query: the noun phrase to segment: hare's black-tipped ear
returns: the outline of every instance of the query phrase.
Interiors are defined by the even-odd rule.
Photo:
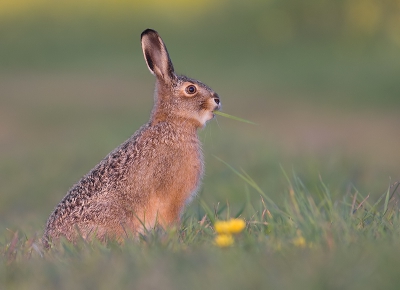
[[[170,59],[168,52],[164,43],[160,37],[157,32],[151,29],[147,29],[141,33],[141,39],[143,54],[150,72],[158,78],[164,80],[165,82],[169,82],[175,78],[174,68]]]

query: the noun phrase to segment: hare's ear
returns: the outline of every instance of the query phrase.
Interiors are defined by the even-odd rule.
[[[141,33],[141,39],[143,54],[150,72],[158,78],[167,82],[172,81],[175,77],[174,69],[167,50],[164,43],[160,37],[157,32],[151,29],[147,29]]]

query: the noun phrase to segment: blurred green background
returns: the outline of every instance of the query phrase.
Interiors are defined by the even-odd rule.
[[[148,71],[141,52],[140,33],[147,28],[154,28],[163,37],[177,72],[202,80],[220,94],[224,112],[256,122],[254,126],[219,117],[200,132],[206,159],[206,174],[200,195],[211,207],[219,202],[239,207],[246,201],[248,189],[215,155],[237,168],[243,168],[278,204],[287,187],[281,166],[290,174],[293,169],[311,189],[322,178],[335,195],[343,196],[356,188],[364,194],[378,195],[384,192],[389,184],[400,179],[400,80],[400,0],[354,0],[279,0],[162,1],[60,0],[6,0],[0,2],[0,228],[21,229],[27,234],[40,233],[49,214],[71,186],[109,152],[125,140],[147,121],[151,109],[154,79]],[[199,203],[197,199],[188,209],[189,214],[198,212]],[[258,201],[258,195],[250,191],[250,196]]]

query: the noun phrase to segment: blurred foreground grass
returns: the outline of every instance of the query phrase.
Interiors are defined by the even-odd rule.
[[[206,205],[198,210],[198,216],[185,214],[180,229],[171,229],[166,232],[154,230],[135,240],[127,239],[122,246],[110,241],[107,246],[92,242],[80,242],[75,245],[63,242],[45,253],[37,236],[28,237],[21,233],[9,231],[0,243],[0,284],[6,289],[41,289],[46,288],[69,289],[104,289],[117,288],[152,289],[161,287],[165,289],[261,289],[271,287],[275,289],[396,289],[400,281],[397,274],[400,218],[398,207],[398,183],[389,188],[376,203],[370,203],[369,197],[364,197],[355,189],[336,200],[332,199],[330,191],[323,182],[319,182],[317,190],[309,191],[298,177],[294,176],[287,187],[284,205],[279,207],[262,190],[260,203],[248,203],[239,211],[234,212],[227,204],[211,209]],[[246,218],[247,226],[230,247],[221,249],[213,242],[216,235],[212,227],[216,220],[239,215]]]
[[[387,187],[400,179],[400,121],[398,107],[400,100],[399,4],[396,0],[292,1],[196,1],[189,7],[181,1],[95,1],[39,1],[17,0],[0,2],[0,254],[0,289],[78,288],[95,289],[123,288],[148,289],[163,287],[167,289],[207,288],[257,289],[269,287],[275,289],[397,289],[399,221],[396,191],[390,203],[386,203],[386,194],[377,206],[372,207]],[[224,112],[255,122],[256,126],[218,117],[200,132],[206,158],[206,173],[200,195],[186,211],[182,227],[175,232],[149,234],[139,242],[129,241],[124,245],[79,244],[77,249],[66,243],[40,258],[38,240],[47,217],[72,184],[147,121],[152,104],[153,79],[144,63],[139,41],[141,31],[149,27],[158,30],[165,41],[177,71],[206,82],[220,94]],[[242,212],[248,227],[231,249],[221,250],[213,245],[212,212],[214,207],[222,220]],[[260,192],[239,177],[214,155],[236,168],[243,168],[264,192],[265,208],[260,199]],[[291,189],[281,169],[296,172]],[[269,203],[266,197],[274,201],[276,207]]]

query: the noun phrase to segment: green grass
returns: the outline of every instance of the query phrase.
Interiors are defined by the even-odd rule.
[[[230,289],[259,289],[263,288],[286,289],[395,289],[399,280],[396,270],[400,263],[397,258],[400,234],[400,214],[398,208],[398,183],[392,185],[375,203],[367,196],[362,196],[355,188],[337,199],[332,199],[330,190],[321,180],[314,192],[310,191],[296,175],[289,179],[282,205],[277,205],[259,188],[255,185],[245,173],[241,173],[249,187],[257,189],[246,194],[261,194],[261,200],[256,203],[244,203],[241,211],[233,211],[227,203],[211,208],[207,205],[198,208],[197,215],[184,215],[181,228],[165,230],[153,230],[136,240],[126,240],[122,246],[111,241],[106,245],[81,241],[74,245],[64,241],[47,252],[42,249],[38,235],[27,236],[23,233],[10,231],[3,234],[0,245],[1,262],[0,267],[0,284],[7,289],[41,289],[46,288],[69,289],[97,289],[124,288],[147,289],[155,288],[172,289]],[[235,243],[227,248],[220,248],[214,244],[213,220],[238,217],[246,219],[246,229],[235,238]]]

